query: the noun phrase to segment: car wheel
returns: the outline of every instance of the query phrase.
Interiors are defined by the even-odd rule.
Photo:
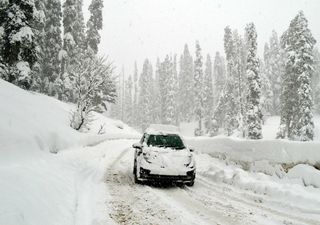
[[[184,184],[186,184],[186,185],[190,187],[194,185],[194,180],[191,181]]]

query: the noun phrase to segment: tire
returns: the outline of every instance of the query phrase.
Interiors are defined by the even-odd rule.
[[[186,186],[192,187],[194,184],[194,180],[191,181],[184,184],[188,185]]]

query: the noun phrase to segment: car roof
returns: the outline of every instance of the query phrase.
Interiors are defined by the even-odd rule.
[[[173,125],[157,124],[152,124],[146,129],[145,133],[149,134],[158,135],[164,135],[173,134],[180,135],[179,129],[178,127]]]

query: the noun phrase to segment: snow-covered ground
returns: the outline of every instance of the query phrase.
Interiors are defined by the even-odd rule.
[[[90,132],[84,134],[73,130],[69,125],[70,111],[72,107],[53,98],[38,94],[25,91],[0,79],[0,202],[0,225],[13,225],[26,224],[30,225],[71,224],[82,224],[77,222],[78,214],[88,213],[90,207],[79,213],[79,199],[87,185],[91,185],[86,179],[90,176],[90,181],[95,182],[94,177],[86,173],[98,173],[100,166],[107,166],[107,162],[102,164],[101,157],[96,158],[94,154],[86,156],[83,152],[87,152],[85,146],[95,145],[105,140],[126,138],[131,139],[141,136],[131,128],[119,121],[115,121],[98,114],[93,115],[97,119],[92,123]],[[124,145],[114,146],[108,142],[107,150],[121,150]],[[101,135],[97,134],[101,125],[104,125],[105,132]],[[105,159],[113,160],[107,151]],[[78,153],[72,159],[71,152]],[[72,148],[76,151],[61,151]],[[83,155],[82,160],[76,157]],[[85,219],[78,219],[84,223]],[[97,193],[94,189],[91,193]],[[89,160],[91,164],[87,166]],[[95,167],[91,167],[94,163]]]
[[[271,118],[264,127],[265,141],[248,141],[225,137],[207,138],[186,137],[186,142],[196,148],[197,176],[194,187],[177,186],[139,185],[134,184],[132,174],[134,150],[130,147],[141,135],[120,121],[116,121],[99,114],[95,114],[96,119],[87,133],[79,133],[69,127],[69,114],[72,106],[49,97],[24,91],[0,79],[0,157],[0,225],[84,225],[129,224],[246,224],[320,225],[320,171],[309,165],[318,165],[320,160],[318,150],[320,146],[319,142],[304,143],[272,140],[277,123],[277,118]],[[184,124],[186,136],[192,136],[192,125]],[[319,137],[318,120],[315,134]],[[97,135],[102,125],[104,134]]]

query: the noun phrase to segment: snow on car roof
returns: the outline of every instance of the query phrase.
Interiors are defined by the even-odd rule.
[[[180,132],[178,127],[173,125],[157,124],[151,124],[146,130],[145,132],[149,134],[179,134]]]

